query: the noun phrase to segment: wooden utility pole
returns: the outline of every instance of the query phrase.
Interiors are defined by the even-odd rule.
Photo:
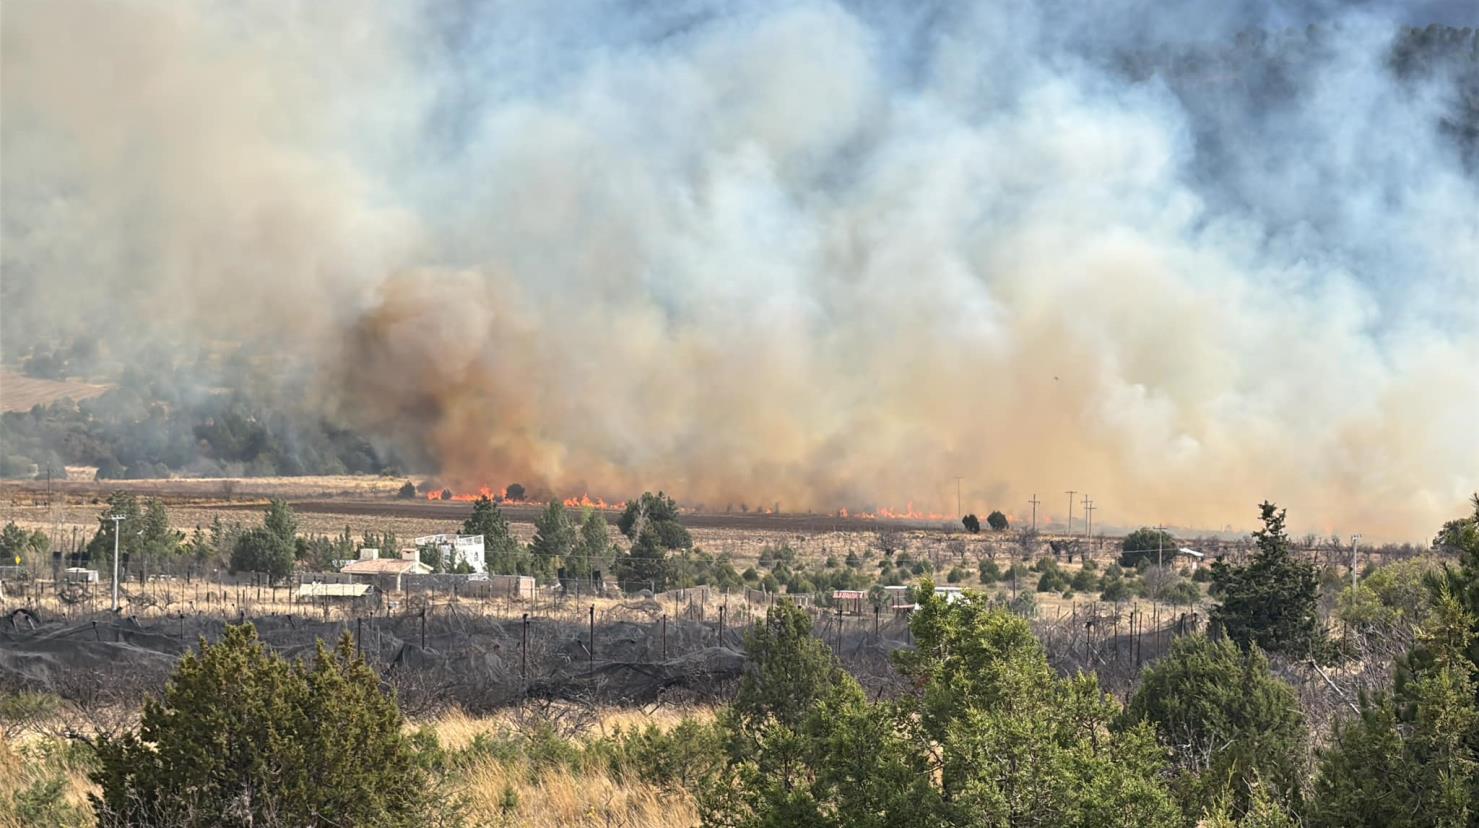
[[[1066,493],[1068,497],[1068,507],[1067,526],[1065,532],[1066,535],[1071,535],[1072,525],[1072,509],[1074,502],[1074,496],[1077,492],[1074,490],[1068,490]]]
[[[1092,547],[1092,514],[1097,508],[1092,500],[1086,496],[1084,503],[1086,518],[1086,541]]]
[[[1034,492],[1032,496],[1028,501],[1032,508],[1032,514],[1031,527],[1034,534],[1036,531],[1036,515],[1037,507],[1040,502],[1036,497]]]

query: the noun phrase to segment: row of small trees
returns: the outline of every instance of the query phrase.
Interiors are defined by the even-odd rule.
[[[536,517],[534,538],[526,545],[517,540],[497,501],[485,496],[476,501],[461,528],[463,533],[484,536],[486,569],[491,573],[530,575],[550,583],[558,577],[587,582],[598,573],[625,586],[663,590],[670,586],[706,583],[737,588],[744,582],[729,562],[694,549],[690,533],[682,524],[676,501],[663,493],[648,492],[626,504],[616,524],[629,543],[625,550],[611,541],[605,516],[594,510],[575,511],[554,500]],[[245,527],[216,520],[207,528],[197,527],[190,536],[170,526],[164,502],[117,490],[99,513],[97,528],[80,554],[96,566],[112,560],[115,540],[124,568],[142,578],[149,571],[224,564],[233,572],[261,573],[278,580],[287,577],[298,566],[322,569],[356,556],[360,545],[395,550],[399,543],[393,532],[365,532],[361,543],[346,530],[337,536],[300,534],[297,518],[288,502],[271,499],[259,525]],[[44,555],[50,544],[43,532],[27,532],[12,523],[0,530],[0,562],[20,562]],[[454,563],[440,560],[439,550],[430,546],[422,549],[423,560],[434,568],[453,571]]]
[[[554,499],[535,520],[535,536],[526,547],[513,536],[507,520],[496,502],[486,496],[478,498],[462,528],[464,534],[484,536],[486,565],[491,573],[531,575],[549,582],[562,574],[564,578],[582,580],[608,574],[619,584],[663,590],[683,566],[693,564],[691,535],[681,522],[677,502],[663,493],[645,492],[640,498],[627,502],[616,524],[630,544],[625,551],[610,541],[605,516],[592,509],[577,514]]]
[[[998,510],[994,510],[987,517],[987,524],[994,532],[1003,532],[1009,528],[1008,518]],[[981,520],[972,512],[964,516],[962,520],[963,527],[972,534],[978,534],[982,528]]]

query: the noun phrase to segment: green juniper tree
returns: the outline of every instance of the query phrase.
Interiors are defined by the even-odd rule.
[[[1434,544],[1440,551],[1459,554],[1458,565],[1445,562],[1441,572],[1428,574],[1432,611],[1418,627],[1417,639],[1407,653],[1396,661],[1393,689],[1363,699],[1358,716],[1337,726],[1331,745],[1322,752],[1305,823],[1312,826],[1448,826],[1452,828],[1479,825],[1479,498],[1475,496],[1473,515],[1446,523]]]
[[[378,677],[356,654],[347,633],[334,651],[320,644],[314,664],[291,663],[265,649],[251,626],[229,627],[223,639],[214,645],[201,641],[199,652],[185,655],[159,701],[146,701],[138,730],[99,739],[93,780],[101,790],[91,798],[101,826],[160,826],[347,825],[418,826],[438,817],[433,790],[406,734],[394,699],[382,692]]]
[[[1322,754],[1305,823],[1314,827],[1364,826],[1465,828],[1479,823],[1479,715],[1473,666],[1466,653],[1473,641],[1474,616],[1451,594],[1441,596],[1433,618],[1424,631],[1420,645],[1427,654],[1395,691],[1364,699],[1358,716],[1337,726],[1332,744]]]
[[[489,574],[522,575],[533,574],[532,563],[526,550],[512,534],[507,520],[497,505],[488,496],[483,496],[473,503],[472,512],[462,525],[462,535],[483,535],[485,562]]]
[[[828,647],[811,633],[812,620],[805,611],[784,601],[768,610],[765,623],[754,628],[745,639],[751,662],[732,704],[720,713],[718,724],[728,762],[700,788],[698,799],[704,825],[726,828],[760,828],[766,826],[813,826],[820,828],[885,828],[898,825],[921,825],[938,810],[937,796],[928,784],[928,765],[910,749],[892,718],[868,702],[856,680],[844,671]]]
[[[951,604],[934,594],[927,580],[919,587],[922,598],[910,624],[917,647],[896,653],[899,670],[918,690],[900,700],[900,726],[909,729],[918,755],[938,757],[938,789],[947,824],[993,825],[1166,826],[1179,824],[1182,815],[1160,779],[1164,763],[1152,729],[1143,723],[1119,730],[1111,727],[1122,711],[1112,697],[1103,693],[1092,676],[1057,678],[1026,621],[991,606],[984,596],[972,594]]]
[[[632,541],[627,553],[616,556],[612,566],[613,573],[622,587],[629,590],[650,589],[660,591],[667,588],[673,574],[669,560],[670,552],[692,549],[692,538],[681,522],[679,510],[675,501],[661,492],[655,494],[646,491],[638,500],[628,501],[618,521],[618,529]]]
[[[284,500],[273,498],[269,502],[264,521],[264,528],[288,546],[294,546],[297,534],[297,518],[290,505]]]
[[[1246,815],[1253,806],[1251,793],[1260,786],[1282,801],[1297,802],[1304,766],[1306,730],[1297,694],[1292,687],[1272,674],[1267,659],[1255,646],[1244,652],[1228,639],[1214,640],[1202,634],[1177,639],[1166,657],[1148,667],[1125,712],[1125,723],[1148,722],[1171,752],[1176,773],[1174,787],[1188,813],[1196,813],[1208,802],[1223,799],[1234,815]]]
[[[645,530],[654,532],[657,540],[666,550],[692,548],[692,540],[687,530],[681,523],[679,508],[674,500],[662,492],[655,493],[645,492],[639,499],[627,502],[618,520],[618,528],[628,539],[636,541]]]
[[[1241,647],[1256,645],[1265,651],[1303,658],[1322,655],[1324,636],[1318,617],[1318,578],[1314,565],[1294,557],[1285,528],[1285,511],[1266,501],[1260,505],[1263,528],[1254,533],[1256,550],[1246,566],[1233,567],[1220,560],[1213,564],[1212,575],[1219,602],[1211,611],[1211,622]]]
[[[544,580],[550,579],[562,563],[575,552],[578,539],[578,530],[561,501],[552,498],[544,511],[535,519],[535,534],[529,546],[536,573]]]
[[[586,509],[580,522],[577,541],[573,551],[567,560],[565,568],[568,576],[583,579],[590,578],[595,571],[609,572],[612,547],[608,531],[607,521],[601,513],[593,509]]]
[[[1137,568],[1142,561],[1160,563],[1172,559],[1177,548],[1176,539],[1166,531],[1143,526],[1128,535],[1122,541],[1122,549],[1119,562],[1123,568]]]

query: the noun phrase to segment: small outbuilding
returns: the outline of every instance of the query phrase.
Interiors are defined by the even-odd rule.
[[[98,570],[79,567],[70,567],[65,569],[63,574],[65,582],[72,583],[97,583],[99,580],[99,574]]]
[[[534,577],[515,575],[490,575],[487,579],[488,588],[492,596],[510,598],[518,600],[531,600],[535,598],[536,592],[536,581]]]
[[[1198,570],[1205,558],[1205,553],[1186,547],[1181,547],[1175,550],[1175,554],[1179,556],[1188,558],[1191,562],[1191,566],[1192,570]]]
[[[861,615],[867,598],[867,592],[862,590],[837,589],[832,592],[832,600],[834,605],[851,614]]]
[[[352,604],[366,605],[379,603],[379,591],[371,583],[325,583],[315,582],[300,585],[295,597],[301,602],[341,605]]]

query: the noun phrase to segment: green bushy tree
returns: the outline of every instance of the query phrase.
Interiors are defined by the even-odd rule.
[[[265,649],[250,625],[229,628],[219,644],[201,643],[199,652],[185,655],[160,700],[146,702],[138,730],[99,740],[93,781],[101,788],[92,800],[102,826],[422,825],[435,816],[429,782],[407,737],[394,699],[381,692],[377,675],[358,658],[347,634],[333,651],[320,644],[314,664],[290,663]]]
[[[269,501],[264,520],[264,528],[271,533],[285,544],[291,546],[295,544],[298,526],[296,515],[291,507],[286,501],[275,498]],[[388,550],[393,554],[395,549]]]
[[[148,561],[170,560],[178,551],[184,535],[170,527],[165,507],[159,499],[149,499],[142,502],[130,492],[116,491],[109,496],[108,505],[99,514],[99,526],[87,547],[88,557],[96,566],[111,562],[114,544],[115,523],[111,518],[116,515],[124,518],[117,526],[119,555],[142,575]]]
[[[110,562],[114,551],[114,531],[118,532],[117,546],[121,557],[128,559],[140,543],[139,525],[143,512],[137,498],[131,493],[124,491],[115,491],[109,495],[106,506],[99,514],[98,527],[86,548],[89,560],[98,565]],[[123,520],[115,524],[112,516],[123,516]]]
[[[1120,566],[1127,568],[1136,568],[1143,560],[1155,564],[1159,556],[1164,561],[1173,560],[1177,547],[1176,539],[1166,531],[1143,526],[1124,538],[1121,545],[1122,549],[1119,559]]]
[[[586,509],[579,525],[578,536],[573,553],[567,561],[565,566],[567,574],[573,577],[588,578],[596,571],[609,572],[612,553],[612,546],[605,517],[595,509]]]
[[[1226,798],[1236,816],[1246,815],[1252,806],[1251,792],[1262,785],[1282,801],[1296,802],[1303,774],[1306,730],[1297,694],[1288,684],[1271,674],[1266,657],[1254,647],[1245,652],[1228,640],[1193,634],[1176,640],[1167,656],[1144,670],[1140,686],[1125,711],[1125,722],[1148,722],[1172,754],[1177,775],[1174,786],[1189,813],[1196,813],[1205,802]]]
[[[699,803],[704,825],[728,828],[796,826],[886,828],[912,812],[933,810],[935,796],[927,783],[927,766],[907,748],[890,717],[878,715],[855,680],[842,669],[831,652],[811,631],[811,619],[803,610],[783,602],[768,610],[766,621],[747,634],[746,649],[752,660],[732,704],[720,714],[718,724],[724,740],[727,765],[700,789]]]
[[[671,552],[692,549],[692,538],[681,522],[679,510],[675,501],[661,492],[654,494],[646,492],[638,500],[628,501],[618,521],[618,529],[632,541],[627,553],[616,556],[611,569],[624,588],[664,590],[672,579],[669,560]]]
[[[544,579],[549,579],[563,562],[575,552],[578,539],[578,530],[561,501],[553,498],[535,520],[535,534],[529,547],[536,571]]]
[[[291,573],[295,558],[295,549],[284,543],[280,537],[264,528],[247,529],[236,537],[229,559],[229,570],[234,573],[242,572],[265,573],[275,580],[285,578]]]
[[[45,554],[49,548],[50,542],[46,534],[40,530],[28,532],[11,521],[0,530],[0,565],[20,565],[33,558],[37,558]]]
[[[471,513],[462,525],[462,535],[483,535],[485,564],[490,574],[517,575],[533,575],[532,562],[526,550],[512,534],[507,518],[490,497],[482,496],[474,502]]]
[[[668,548],[660,540],[657,532],[650,528],[644,530],[630,546],[626,552],[615,557],[612,567],[613,574],[622,588],[631,591],[647,589],[657,592],[667,590],[669,579]]]
[[[1316,827],[1365,826],[1465,828],[1479,822],[1479,715],[1473,666],[1466,652],[1473,642],[1475,618],[1453,595],[1446,593],[1439,598],[1432,623],[1423,632],[1420,644],[1427,656],[1410,666],[1405,681],[1394,690],[1364,701],[1357,717],[1337,726],[1332,744],[1322,753],[1305,824]]]
[[[1322,752],[1306,824],[1313,826],[1471,826],[1479,822],[1479,495],[1475,495],[1472,515],[1446,523],[1433,544],[1439,551],[1460,556],[1457,565],[1446,561],[1440,571],[1425,575],[1431,609],[1408,653],[1396,661],[1393,689],[1363,700],[1358,716],[1337,726],[1331,745]]]
[[[635,542],[643,532],[654,531],[657,540],[666,550],[692,548],[692,539],[686,528],[682,526],[680,511],[675,501],[663,493],[644,492],[640,498],[626,503],[617,525],[622,534]]]
[[[1009,521],[1005,514],[998,510],[994,510],[987,516],[987,523],[993,531],[1000,532],[1006,531],[1009,527]]]
[[[1164,763],[1152,729],[1141,723],[1124,730],[1110,727],[1122,712],[1117,702],[1101,691],[1092,675],[1063,679],[1055,675],[1042,648],[1025,620],[991,607],[985,597],[971,594],[952,604],[933,594],[928,580],[921,585],[922,599],[909,624],[918,647],[895,654],[900,671],[918,689],[900,701],[901,724],[911,732],[918,755],[938,757],[938,789],[946,824],[999,825],[1155,826],[1180,824],[1181,814],[1160,778]]]

